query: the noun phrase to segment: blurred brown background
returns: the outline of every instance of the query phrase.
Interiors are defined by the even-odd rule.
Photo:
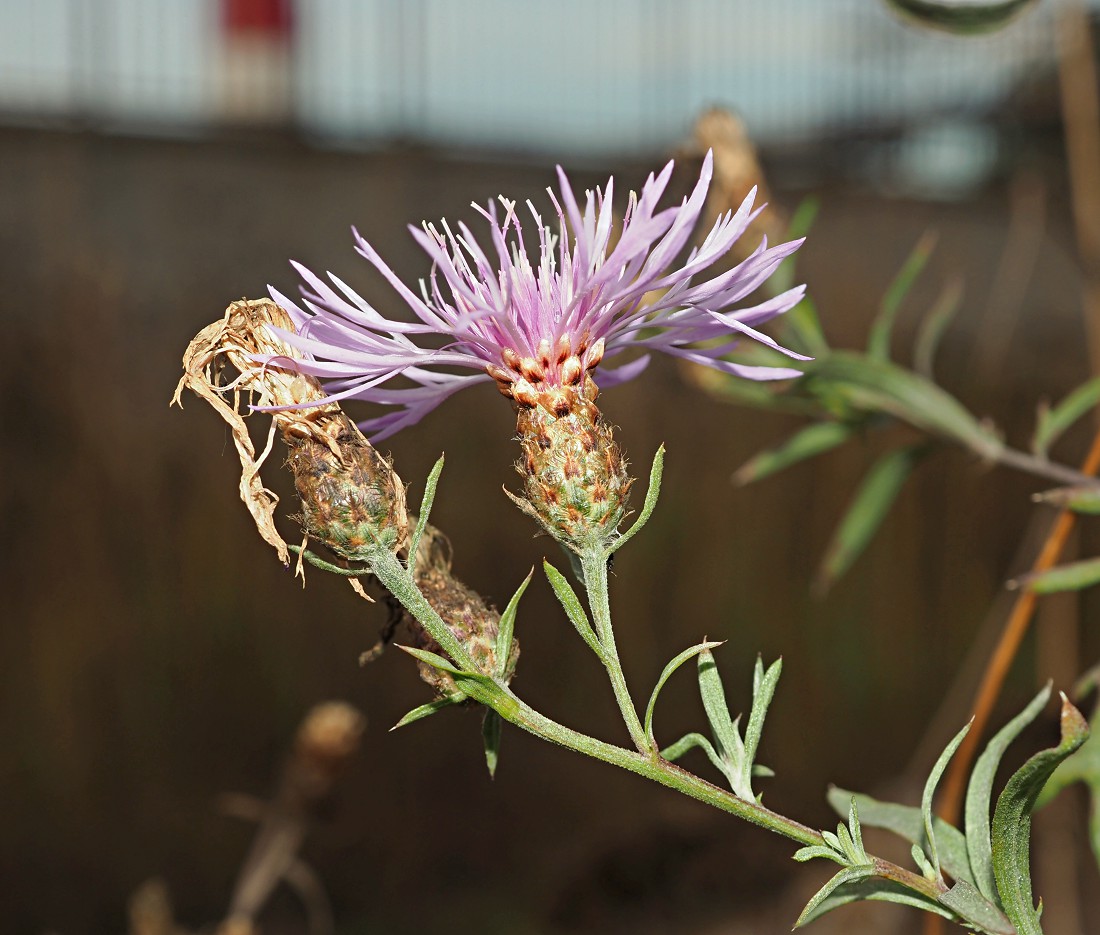
[[[394,650],[363,670],[356,659],[374,641],[386,615],[316,570],[304,591],[257,537],[236,494],[237,464],[226,430],[198,399],[168,409],[185,343],[234,299],[297,286],[287,258],[336,273],[389,313],[395,298],[351,251],[351,222],[411,282],[427,270],[404,225],[427,217],[473,218],[470,201],[541,196],[562,159],[576,184],[638,187],[678,141],[625,153],[563,155],[394,143],[368,150],[318,148],[280,117],[248,129],[236,118],[175,139],[128,133],[83,115],[45,125],[23,113],[0,132],[0,251],[5,359],[1,372],[3,560],[0,701],[0,916],[4,932],[123,932],[128,894],[151,876],[169,885],[181,923],[193,929],[219,920],[254,828],[217,810],[223,791],[268,795],[299,720],[314,702],[340,697],[362,708],[369,722],[362,749],[304,852],[332,897],[339,932],[447,932],[456,922],[474,932],[785,932],[826,870],[791,865],[789,844],[653,786],[507,730],[496,780],[485,774],[476,712],[451,711],[392,734],[386,728],[427,697],[410,660]],[[616,559],[612,599],[626,672],[642,699],[668,658],[705,635],[730,641],[718,656],[734,708],[748,703],[754,654],[785,661],[761,756],[779,775],[764,786],[769,804],[817,827],[835,822],[823,798],[828,782],[910,798],[940,748],[966,718],[972,680],[930,728],[1006,578],[1020,569],[1039,482],[944,451],[921,469],[869,553],[823,601],[809,596],[815,567],[852,489],[883,444],[874,437],[745,490],[729,477],[752,453],[789,435],[797,420],[724,406],[687,386],[671,361],[657,360],[641,380],[606,393],[603,405],[640,476],[660,441],[669,451],[661,504],[647,531]],[[860,344],[885,288],[920,234],[932,226],[941,236],[930,267],[906,303],[896,344],[905,360],[915,326],[949,275],[964,275],[967,299],[944,344],[938,374],[953,392],[1025,446],[1038,398],[1057,398],[1089,375],[1053,59],[1030,70],[980,117],[997,142],[996,158],[947,199],[934,199],[908,176],[905,122],[821,131],[761,147],[776,204],[789,211],[809,192],[821,196],[821,213],[798,262],[835,346]],[[542,556],[565,561],[500,494],[513,477],[512,412],[490,387],[459,396],[386,445],[416,499],[438,453],[448,458],[433,518],[453,541],[458,574],[500,606]],[[524,647],[515,689],[539,710],[604,738],[626,741],[604,678],[538,578],[522,604],[517,631]],[[1064,688],[1098,649],[1088,626],[1096,601],[1085,594],[1080,648],[1073,609],[1049,615],[1048,642],[1027,645],[1002,710],[1013,711],[1052,670]],[[691,677],[685,672],[664,693],[656,727],[666,742],[704,723]],[[917,914],[877,906],[838,912],[834,931],[915,931]],[[296,900],[282,893],[268,910],[266,931],[303,931]],[[1005,247],[1019,230],[1031,231],[1024,275]],[[1067,463],[1081,458],[1087,427],[1057,449]],[[1095,533],[1085,523],[1080,548],[1096,551]],[[1097,870],[1086,861],[1076,871],[1087,886]],[[1048,720],[1029,749],[1054,735]],[[1060,910],[1048,896],[1052,933]]]

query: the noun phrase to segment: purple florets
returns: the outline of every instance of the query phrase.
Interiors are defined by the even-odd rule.
[[[357,250],[381,272],[416,315],[413,322],[387,319],[330,272],[331,285],[295,262],[304,280],[302,308],[272,288],[271,295],[292,317],[299,334],[281,333],[281,337],[311,359],[294,361],[294,368],[324,379],[332,399],[354,398],[398,408],[363,424],[376,441],[420,420],[446,397],[473,383],[494,379],[505,389],[512,382],[572,383],[599,365],[598,382],[603,388],[633,378],[646,367],[649,354],[611,369],[605,362],[632,348],[660,351],[756,381],[799,376],[790,368],[744,365],[722,359],[744,336],[800,360],[809,359],[779,346],[755,328],[799,303],[805,287],[799,286],[749,308],[730,309],[760,286],[803,241],[793,241],[769,248],[765,240],[745,261],[697,285],[691,280],[723,258],[756,216],[753,189],[736,212],[725,212],[681,266],[671,266],[686,244],[701,214],[712,175],[712,156],[708,153],[695,189],[680,205],[656,210],[673,170],[671,161],[657,176],[650,174],[639,196],[632,192],[617,240],[613,236],[612,178],[603,191],[588,192],[582,209],[559,166],[560,198],[551,191],[559,231],[552,231],[528,201],[539,239],[533,265],[514,201],[475,208],[491,223],[491,260],[465,223],[409,229],[434,263],[430,277],[418,294],[401,282],[372,246],[355,233]],[[416,335],[441,335],[448,340],[443,348],[420,347]],[[390,387],[389,381],[400,374],[415,386]]]

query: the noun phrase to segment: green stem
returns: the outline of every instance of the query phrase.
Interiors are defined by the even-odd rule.
[[[818,831],[768,809],[755,800],[741,798],[685,770],[650,751],[638,723],[642,749],[636,751],[625,749],[566,727],[532,709],[505,686],[479,671],[447,624],[421,594],[408,570],[388,550],[378,547],[368,558],[373,573],[441,646],[456,665],[470,675],[456,674],[455,679],[467,696],[494,710],[505,720],[539,738],[637,774],[807,847],[826,843]],[[605,558],[591,554],[585,562],[585,572],[597,628],[610,634]],[[936,899],[939,891],[934,883],[886,860],[872,858],[877,873]],[[629,711],[638,719],[628,696],[612,643],[611,650]]]
[[[596,633],[604,650],[602,658],[617,702],[632,740],[638,751],[652,758],[656,758],[657,750],[648,740],[628,688],[617,650],[610,616],[606,550],[599,545],[585,550],[581,557],[581,565]]]

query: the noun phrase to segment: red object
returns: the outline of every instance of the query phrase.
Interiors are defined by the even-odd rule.
[[[222,23],[227,34],[265,34],[274,37],[290,36],[292,27],[291,0],[222,0]]]

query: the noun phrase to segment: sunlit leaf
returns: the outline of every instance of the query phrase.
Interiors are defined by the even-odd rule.
[[[512,597],[501,616],[498,626],[498,632],[495,644],[496,674],[499,679],[506,676],[514,638],[514,628],[519,602],[531,581],[534,569],[532,568]]]
[[[659,496],[663,472],[665,449],[662,443],[656,451],[651,467],[648,486],[642,508],[638,517],[628,530],[615,539],[607,551],[609,555],[619,550],[624,545],[645,526],[655,509]]]
[[[420,540],[427,525],[446,456],[442,455],[434,465],[427,478],[416,525],[408,546],[408,565],[411,571],[415,568]]]
[[[928,855],[932,862],[936,878],[941,880],[941,867],[932,807],[934,793],[940,779],[950,760],[971,728],[969,723],[959,731],[941,754],[930,773],[923,790],[921,807],[926,839],[928,844]]]
[[[923,895],[890,880],[872,876],[844,883],[836,887],[812,908],[806,907],[796,926],[805,925],[818,919],[829,911],[855,902],[867,900],[891,902],[930,912],[949,919],[956,919],[952,911]]]
[[[406,713],[390,730],[395,730],[432,715],[443,709],[459,704],[466,699],[459,695],[452,695],[419,706]]]
[[[1039,915],[1034,906],[1030,872],[1030,842],[1031,816],[1041,790],[1059,764],[1080,747],[1088,737],[1089,729],[1083,715],[1062,695],[1061,738],[1058,747],[1045,750],[1031,757],[1009,780],[998,799],[993,818],[992,837],[992,857],[997,887],[1005,913],[1018,929],[1019,935],[1041,935]]]
[[[582,638],[598,657],[602,659],[604,655],[603,647],[591,625],[580,601],[567,579],[552,565],[544,559],[543,566],[544,572],[568,618]]]

